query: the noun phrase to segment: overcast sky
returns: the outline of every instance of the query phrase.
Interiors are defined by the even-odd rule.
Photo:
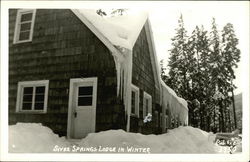
[[[238,93],[242,92],[242,80],[244,79],[244,75],[242,75],[242,64],[244,59],[246,55],[249,55],[249,9],[248,2],[233,2],[227,1],[229,2],[166,2],[159,5],[155,3],[155,7],[153,4],[149,9],[150,13],[150,18],[154,35],[156,50],[157,50],[158,60],[164,59],[167,64],[169,54],[168,50],[171,48],[171,38],[173,38],[176,32],[175,29],[177,26],[179,17],[182,12],[185,27],[189,35],[193,31],[196,25],[203,25],[206,30],[211,31],[211,26],[213,16],[216,20],[218,30],[221,31],[224,26],[228,23],[232,23],[234,27],[236,35],[239,40],[239,44],[238,47],[241,51],[241,60],[238,69],[235,70],[236,74],[236,78],[235,83],[238,88],[235,92]]]

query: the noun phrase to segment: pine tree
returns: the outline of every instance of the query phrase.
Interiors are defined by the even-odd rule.
[[[210,33],[210,39],[209,43],[211,54],[210,52],[209,59],[209,64],[210,69],[209,70],[211,75],[209,80],[211,83],[212,87],[210,87],[211,92],[212,100],[214,103],[214,104],[211,108],[211,119],[213,122],[211,126],[212,126],[212,130],[215,132],[218,132],[223,127],[222,120],[222,107],[220,102],[222,102],[220,97],[215,97],[216,94],[220,94],[221,89],[218,87],[221,87],[222,79],[221,75],[222,61],[222,57],[220,49],[220,40],[219,33],[217,29],[217,25],[215,21],[215,18],[213,18],[212,21],[212,30]]]
[[[101,16],[107,16],[106,12],[101,9],[97,9],[99,10],[96,10],[96,13]]]
[[[233,26],[233,25],[229,23],[227,24],[226,24],[222,31],[222,46],[221,48],[222,52],[221,52],[223,57],[224,71],[226,71],[225,76],[226,81],[225,88],[228,95],[230,91],[232,94],[232,99],[229,98],[231,97],[227,95],[227,99],[226,103],[228,107],[232,101],[233,103],[233,110],[234,118],[235,128],[237,128],[237,123],[234,101],[234,94],[233,92],[236,87],[233,83],[233,79],[235,79],[234,68],[237,68],[237,64],[240,60],[240,51],[237,47],[238,43],[238,39],[236,37]]]
[[[173,39],[172,37],[172,44],[173,48],[170,51],[170,57],[169,64],[168,65],[170,69],[169,72],[169,77],[171,78],[169,84],[170,87],[175,90],[178,95],[184,98],[187,98],[189,86],[188,85],[188,79],[187,68],[188,62],[187,55],[187,31],[185,30],[182,15],[181,15],[178,21],[178,27],[176,30],[176,37],[175,35]]]
[[[209,114],[208,113],[208,108],[210,103],[209,96],[210,90],[210,86],[211,86],[208,81],[209,79],[209,66],[208,62],[210,53],[207,33],[207,32],[202,25],[200,29],[197,25],[196,27],[188,41],[189,61],[189,65],[188,69],[191,79],[191,86],[192,100],[198,100],[200,103],[198,117],[200,125],[199,127],[202,129],[206,130],[210,129],[206,126],[209,125],[210,120],[208,118]]]
[[[160,60],[160,64],[161,76],[162,80],[168,85],[169,78],[166,73],[165,70],[166,72],[166,68],[164,66],[164,60],[162,60],[164,59]]]

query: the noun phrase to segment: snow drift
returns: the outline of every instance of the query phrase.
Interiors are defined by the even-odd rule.
[[[62,148],[66,148],[67,152],[72,152],[72,148],[77,146],[78,148],[108,148],[125,148],[125,153],[139,153],[137,152],[129,152],[128,148],[145,148],[147,149],[145,153],[215,153],[214,149],[213,138],[211,138],[210,134],[199,129],[191,127],[180,127],[172,130],[167,133],[160,135],[143,135],[139,133],[129,133],[122,130],[110,130],[97,133],[91,133],[85,138],[77,142],[75,141],[73,142],[57,135],[53,133],[51,129],[40,124],[32,123],[19,123],[15,125],[9,126],[9,152],[35,153],[39,153],[44,152],[44,153],[53,152],[55,146]],[[91,149],[95,151],[94,153],[101,153],[98,149],[97,150]],[[85,152],[92,152],[91,150]],[[110,153],[115,153],[113,152],[107,152]]]
[[[60,138],[58,135],[54,134],[52,130],[49,128],[37,123],[16,123],[18,124],[9,126],[9,152],[30,153],[41,153],[52,152],[53,149],[55,145],[59,145],[64,147],[70,145],[70,144],[64,137]]]

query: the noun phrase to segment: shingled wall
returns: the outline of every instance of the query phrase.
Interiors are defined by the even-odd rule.
[[[121,128],[125,127],[123,103],[116,97],[116,74],[114,61],[110,52],[106,47],[74,14],[71,10],[63,9],[37,9],[33,35],[33,40],[29,42],[17,44],[13,44],[14,31],[17,12],[17,9],[10,9],[9,12],[9,124],[14,124],[18,122],[38,122],[50,127],[55,133],[66,136],[67,126],[67,120],[70,78],[98,77],[97,98],[96,131],[111,129]],[[17,85],[19,81],[32,81],[35,80],[49,80],[48,108],[46,114],[24,113],[16,113],[15,109],[17,94]]]
[[[157,133],[159,125],[158,124],[158,115],[154,112],[159,109],[159,101],[157,101],[157,98],[160,98],[159,95],[155,87],[155,82],[154,77],[151,60],[150,58],[149,47],[147,40],[145,27],[143,27],[133,49],[133,62],[132,79],[132,83],[137,86],[140,90],[139,103],[139,118],[134,117],[130,117],[132,118],[131,123],[131,131],[136,132],[140,131],[141,132],[145,134],[156,133]],[[144,91],[152,96],[152,122],[145,124],[143,122],[143,95]]]

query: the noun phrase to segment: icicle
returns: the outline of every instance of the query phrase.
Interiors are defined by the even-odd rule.
[[[114,58],[116,70],[117,78],[117,97],[119,95],[120,85],[121,70],[120,69],[120,63],[119,59],[115,56],[113,56]]]

